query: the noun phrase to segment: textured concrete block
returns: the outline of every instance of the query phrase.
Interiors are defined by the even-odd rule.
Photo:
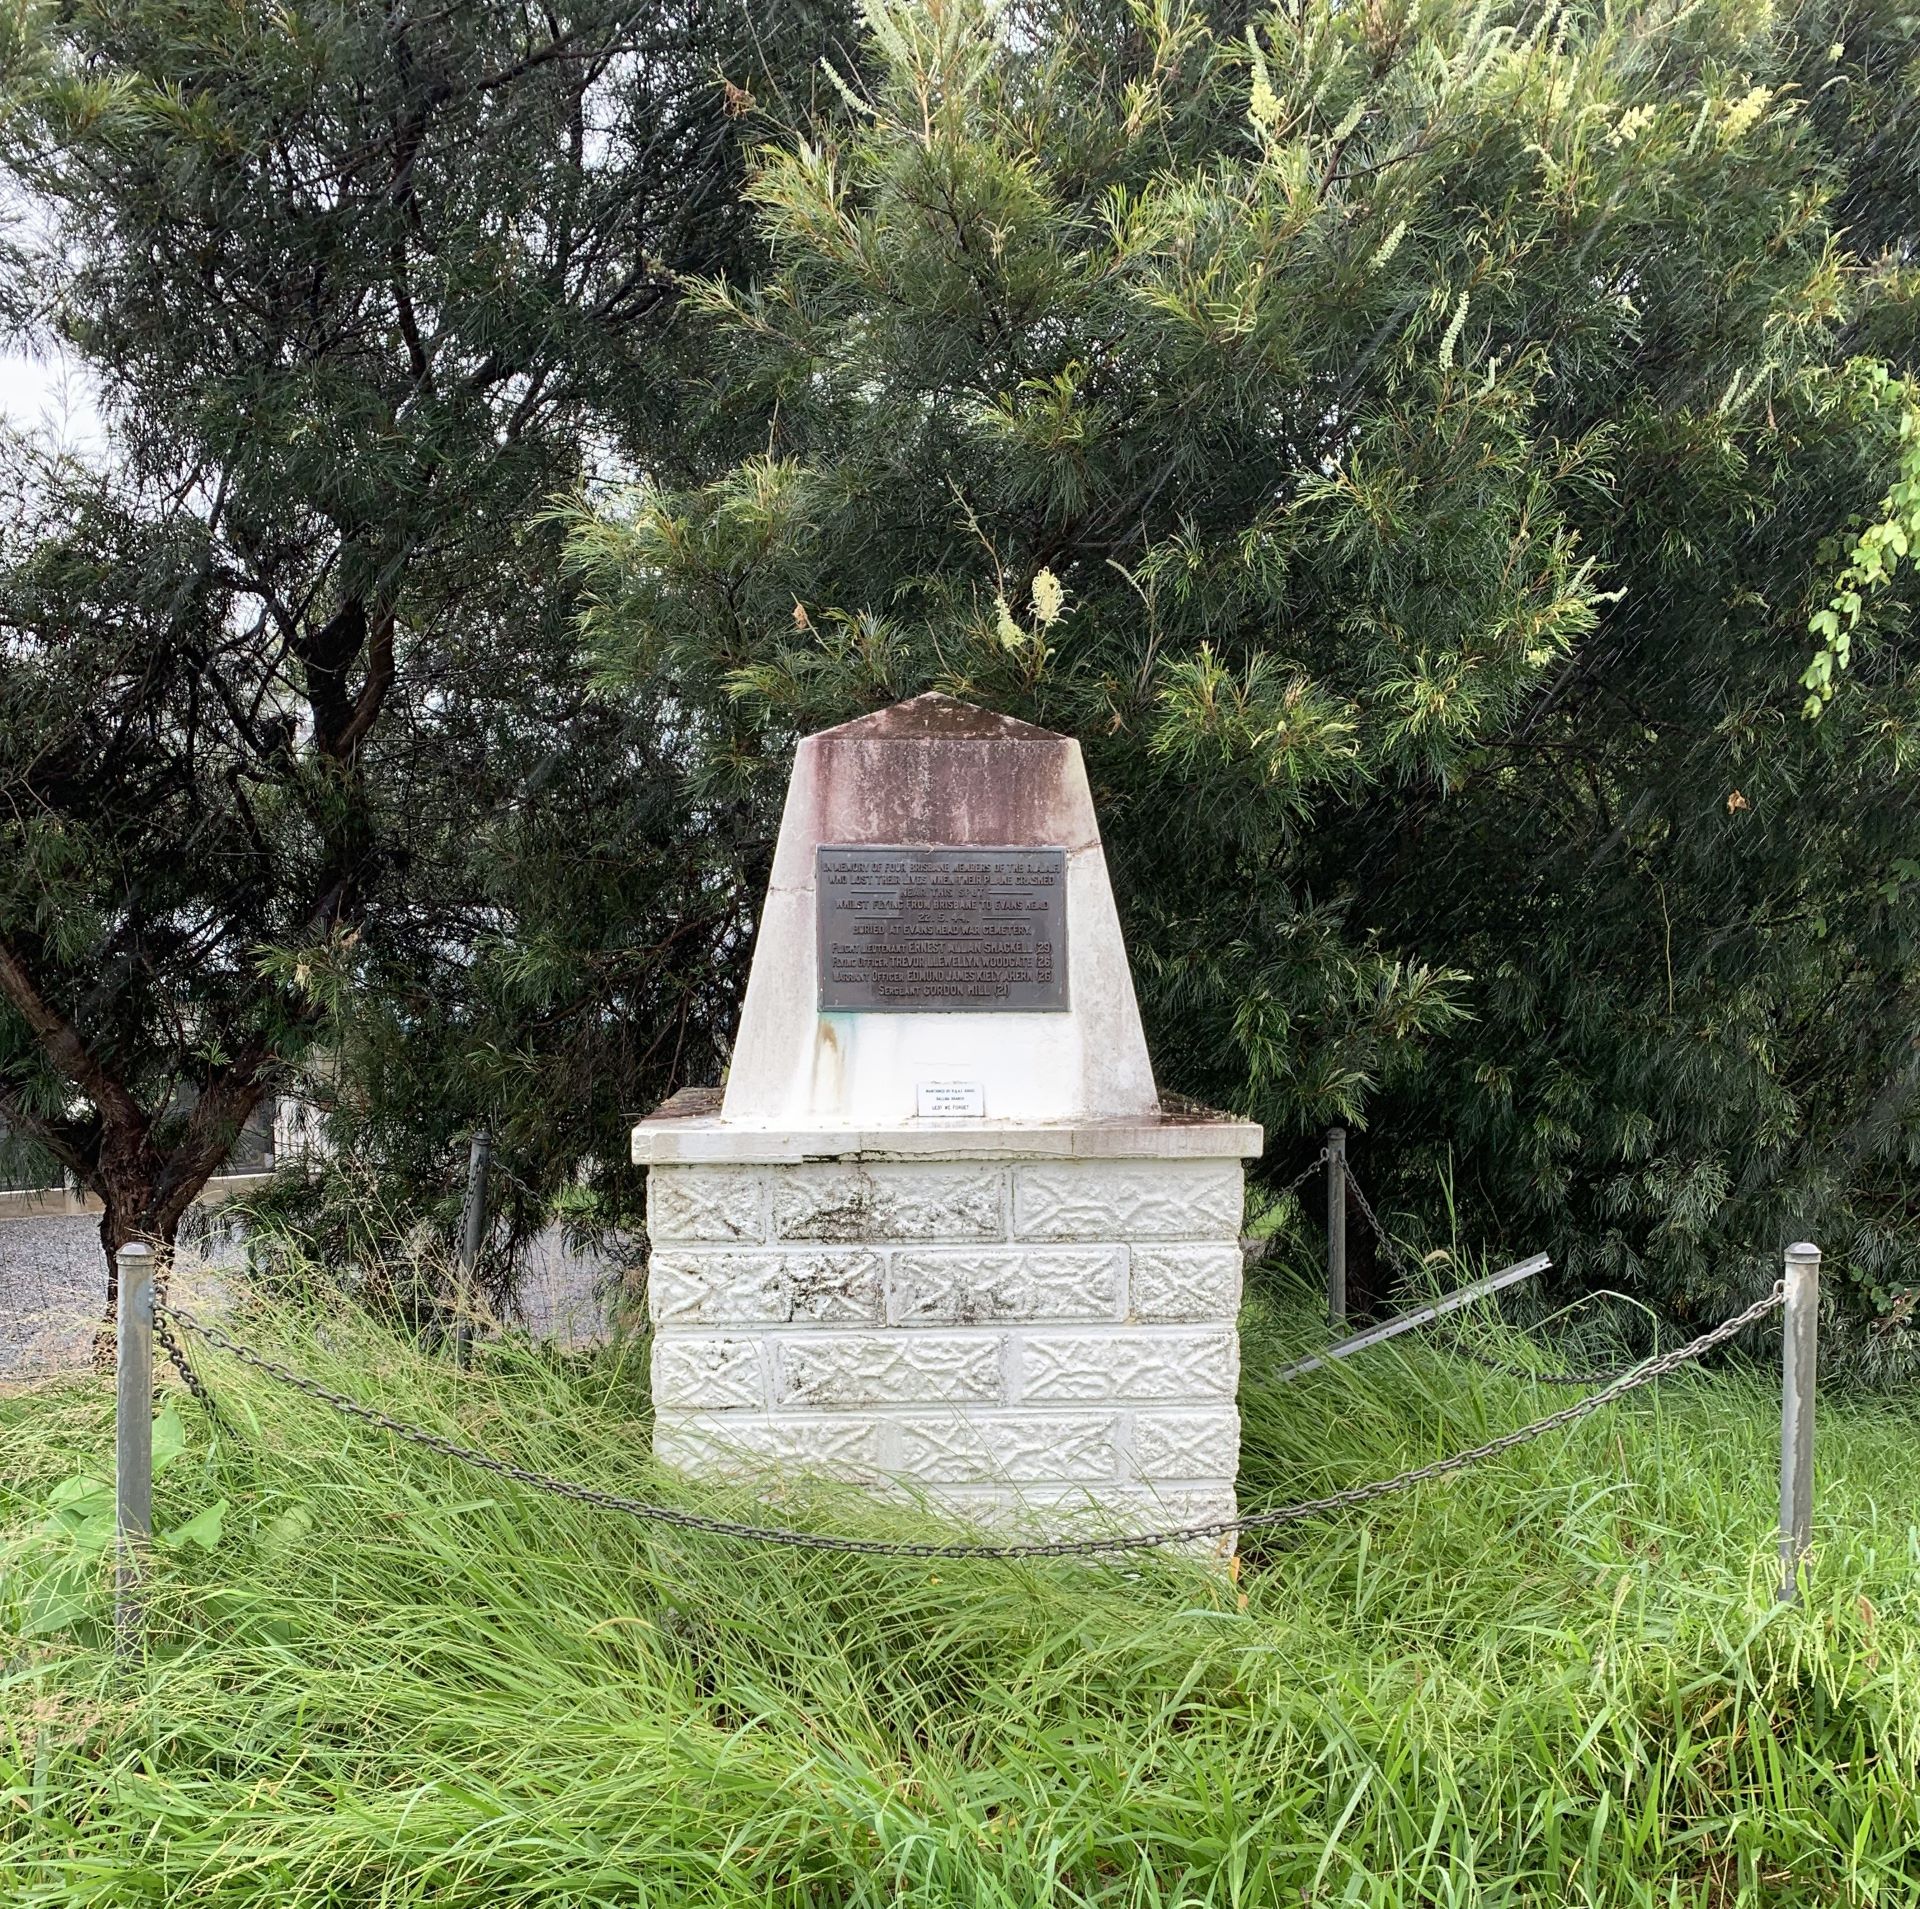
[[[790,1467],[843,1479],[878,1480],[889,1472],[882,1422],[872,1417],[850,1418],[808,1413],[773,1416],[666,1414],[656,1418],[655,1453],[663,1462],[687,1471],[748,1474],[771,1466]]]
[[[1096,1535],[1143,1532],[1234,1520],[1238,1513],[1234,1490],[1226,1485],[1157,1489],[1147,1486],[1103,1484],[1072,1487],[943,1487],[938,1500],[968,1522],[1014,1537],[1025,1534]],[[1211,1538],[1193,1541],[1199,1552],[1227,1554],[1231,1543]]]
[[[929,1484],[1022,1481],[1097,1481],[1114,1478],[1117,1468],[1116,1416],[1110,1412],[1029,1414],[1005,1413],[908,1417],[897,1424],[899,1469],[906,1475]]]
[[[1141,1530],[1174,1528],[1203,1523],[1230,1522],[1237,1516],[1237,1498],[1231,1483],[1168,1488],[1141,1486],[1127,1501],[1125,1516],[1136,1522],[1134,1527]],[[1230,1548],[1220,1538],[1198,1541],[1212,1548]]]
[[[1237,1316],[1241,1293],[1244,1258],[1238,1243],[1215,1245],[1167,1246],[1135,1246],[1131,1253],[1129,1316],[1145,1322],[1233,1321]]]
[[[648,1233],[654,1244],[681,1241],[713,1244],[764,1239],[766,1169],[746,1168],[673,1167],[652,1169],[648,1179]]]
[[[1004,1320],[1113,1320],[1118,1315],[1124,1281],[1125,1250],[1117,1247],[1065,1248],[1044,1246],[1024,1249],[951,1248],[906,1250],[894,1254],[888,1286],[888,1317],[896,1323],[978,1324]]]
[[[717,1477],[814,1473],[889,1491],[924,1492],[946,1509],[1010,1535],[1153,1529],[1233,1516],[1241,1174],[1233,1160],[984,1158],[858,1159],[655,1166],[650,1193],[656,1452],[665,1463]]]
[[[1004,1238],[1004,1168],[998,1165],[881,1163],[870,1166],[773,1167],[773,1212],[776,1235],[782,1239],[855,1243],[987,1240]]]
[[[762,1408],[767,1402],[760,1336],[677,1333],[656,1338],[652,1356],[652,1393],[656,1408],[688,1407],[710,1410]]]
[[[776,1346],[776,1403],[785,1406],[842,1407],[933,1402],[1000,1402],[1004,1397],[1001,1342],[996,1335],[973,1334],[825,1332],[780,1338]]]
[[[1238,1377],[1238,1336],[1232,1329],[1184,1330],[1132,1328],[1101,1333],[1029,1332],[1015,1336],[1018,1382],[1015,1397],[1021,1403],[1122,1400],[1232,1400]]]
[[[1243,1204],[1243,1176],[1237,1162],[1173,1161],[1079,1162],[1013,1167],[1013,1230],[1018,1239],[1127,1240],[1187,1239],[1228,1241],[1237,1239]]]
[[[691,1251],[677,1248],[655,1250],[649,1267],[649,1303],[654,1322],[664,1326],[710,1324],[881,1323],[884,1257],[869,1249],[823,1248],[798,1251]]]
[[[1239,1454],[1239,1414],[1231,1406],[1199,1411],[1142,1411],[1134,1416],[1130,1471],[1147,1480],[1233,1480],[1237,1474]]]

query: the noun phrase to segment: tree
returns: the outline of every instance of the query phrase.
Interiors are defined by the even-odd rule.
[[[101,0],[10,15],[0,161],[23,208],[9,247],[10,323],[60,335],[97,378],[111,439],[105,467],[91,470],[17,437],[4,446],[11,504],[0,546],[0,1112],[102,1197],[107,1253],[137,1234],[168,1240],[260,1097],[318,1042],[339,1046],[344,1008],[391,976],[447,970],[501,919],[479,861],[513,831],[552,838],[552,803],[617,797],[646,763],[624,724],[587,714],[547,500],[614,456],[662,473],[686,468],[680,275],[736,271],[749,235],[738,205],[740,115],[755,85],[810,65],[827,17],[796,8],[771,32],[734,3],[346,7],[322,12]]]
[[[650,484],[580,515],[574,537],[604,671],[642,706],[678,711],[687,778],[769,808],[796,734],[934,685],[1083,737],[1163,1082],[1257,1115],[1287,1168],[1329,1119],[1367,1127],[1377,1194],[1452,1173],[1466,1231],[1551,1245],[1576,1274],[1633,1279],[1680,1307],[1714,1307],[1767,1276],[1783,1233],[1816,1228],[1869,1309],[1916,1271],[1915,939],[1913,586],[1899,559],[1920,492],[1901,460],[1915,414],[1913,25],[1887,8],[1301,6],[1241,19],[1175,4],[873,5],[870,85],[845,77],[845,120],[777,128],[750,181],[773,263],[761,283],[703,288],[734,412],[763,421],[758,450],[703,485]],[[1859,619],[1848,666],[1822,622],[1832,596]],[[1842,575],[1863,522],[1885,561]]]

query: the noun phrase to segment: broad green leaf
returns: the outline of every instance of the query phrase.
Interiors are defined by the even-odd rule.
[[[161,1534],[161,1542],[170,1548],[176,1549],[189,1545],[208,1551],[219,1543],[223,1534],[223,1520],[228,1508],[228,1501],[223,1497],[201,1510],[185,1523]]]

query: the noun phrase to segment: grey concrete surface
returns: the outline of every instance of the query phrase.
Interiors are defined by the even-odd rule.
[[[105,1309],[106,1277],[96,1217],[62,1215],[0,1220],[0,1385],[25,1383],[86,1369]],[[540,1339],[576,1350],[604,1340],[611,1330],[611,1263],[599,1256],[573,1254],[556,1226],[536,1238],[528,1255],[519,1302],[508,1319]],[[217,1239],[204,1248],[182,1248],[174,1279],[182,1303],[217,1296],[222,1268],[244,1266],[244,1246],[236,1239]]]

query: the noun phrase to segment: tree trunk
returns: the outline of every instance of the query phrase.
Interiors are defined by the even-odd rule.
[[[110,1339],[117,1306],[117,1252],[127,1243],[140,1238],[155,1246],[155,1296],[165,1297],[180,1225],[189,1206],[227,1157],[236,1136],[261,1099],[265,1088],[255,1079],[221,1085],[218,1102],[210,1091],[196,1110],[185,1140],[164,1156],[152,1144],[146,1132],[105,1135],[90,1183],[104,1205],[99,1231],[107,1266],[104,1327]]]
[[[132,1240],[146,1240],[153,1248],[153,1292],[157,1301],[167,1296],[178,1230],[178,1221],[164,1227],[119,1224],[113,1206],[109,1206],[101,1219],[99,1231],[106,1263],[106,1295],[103,1321],[96,1333],[96,1359],[105,1368],[114,1364],[118,1294],[117,1252]]]

